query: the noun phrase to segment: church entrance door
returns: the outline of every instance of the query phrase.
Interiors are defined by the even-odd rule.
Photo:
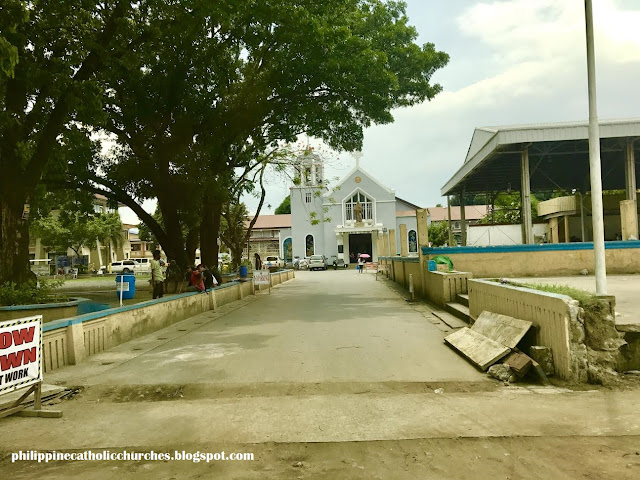
[[[360,234],[349,234],[349,255],[350,263],[357,263],[358,255],[366,253],[371,257],[373,256],[372,247],[372,237],[371,233],[364,233]]]

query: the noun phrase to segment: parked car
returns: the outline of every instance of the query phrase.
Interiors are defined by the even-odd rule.
[[[263,264],[263,268],[267,269],[274,268],[284,268],[284,262],[280,257],[276,256],[267,256],[264,261]]]
[[[110,265],[110,273],[134,273],[138,272],[140,268],[139,264],[135,261],[130,259],[131,260],[124,260],[112,262]]]
[[[147,258],[135,258],[134,261],[138,263],[136,272],[145,273],[150,273],[151,271],[150,263],[151,259]]]
[[[327,265],[326,258],[322,255],[314,255],[309,258],[309,270],[314,270],[318,269],[327,270]]]

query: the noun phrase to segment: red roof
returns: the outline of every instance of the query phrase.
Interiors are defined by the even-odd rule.
[[[253,229],[270,229],[287,228],[291,228],[291,214],[282,214],[278,215],[259,215],[254,225]],[[250,223],[250,220],[246,220],[245,225],[248,227]]]
[[[487,215],[487,205],[474,205],[470,206],[465,206],[465,220],[479,220],[483,218]],[[448,219],[448,211],[447,207],[428,207],[430,214],[431,221],[444,221]],[[451,220],[455,221],[460,220],[460,206],[451,206]]]

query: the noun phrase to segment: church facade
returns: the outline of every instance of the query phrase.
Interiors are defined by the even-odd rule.
[[[395,229],[397,251],[401,251],[401,242],[407,242],[409,253],[417,255],[416,205],[396,197],[394,190],[381,183],[363,169],[358,163],[334,188],[328,189],[325,184],[323,163],[316,154],[305,155],[297,169],[294,184],[290,189],[291,211],[291,228],[280,230],[281,255],[287,262],[296,257],[302,258],[314,255],[323,255],[329,258],[334,255],[348,263],[355,263],[359,254],[368,254],[374,262],[387,252],[378,252],[378,238],[391,229]],[[400,223],[407,226],[406,238],[400,238]]]

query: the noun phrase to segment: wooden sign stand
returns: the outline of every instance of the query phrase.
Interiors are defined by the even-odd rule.
[[[8,408],[0,411],[0,418],[1,418],[11,415],[25,417],[62,418],[62,411],[56,410],[42,410],[42,383],[37,381],[37,383],[29,387],[23,395],[19,398]],[[34,394],[34,404],[33,409],[28,409],[27,406],[21,403],[32,393]]]

